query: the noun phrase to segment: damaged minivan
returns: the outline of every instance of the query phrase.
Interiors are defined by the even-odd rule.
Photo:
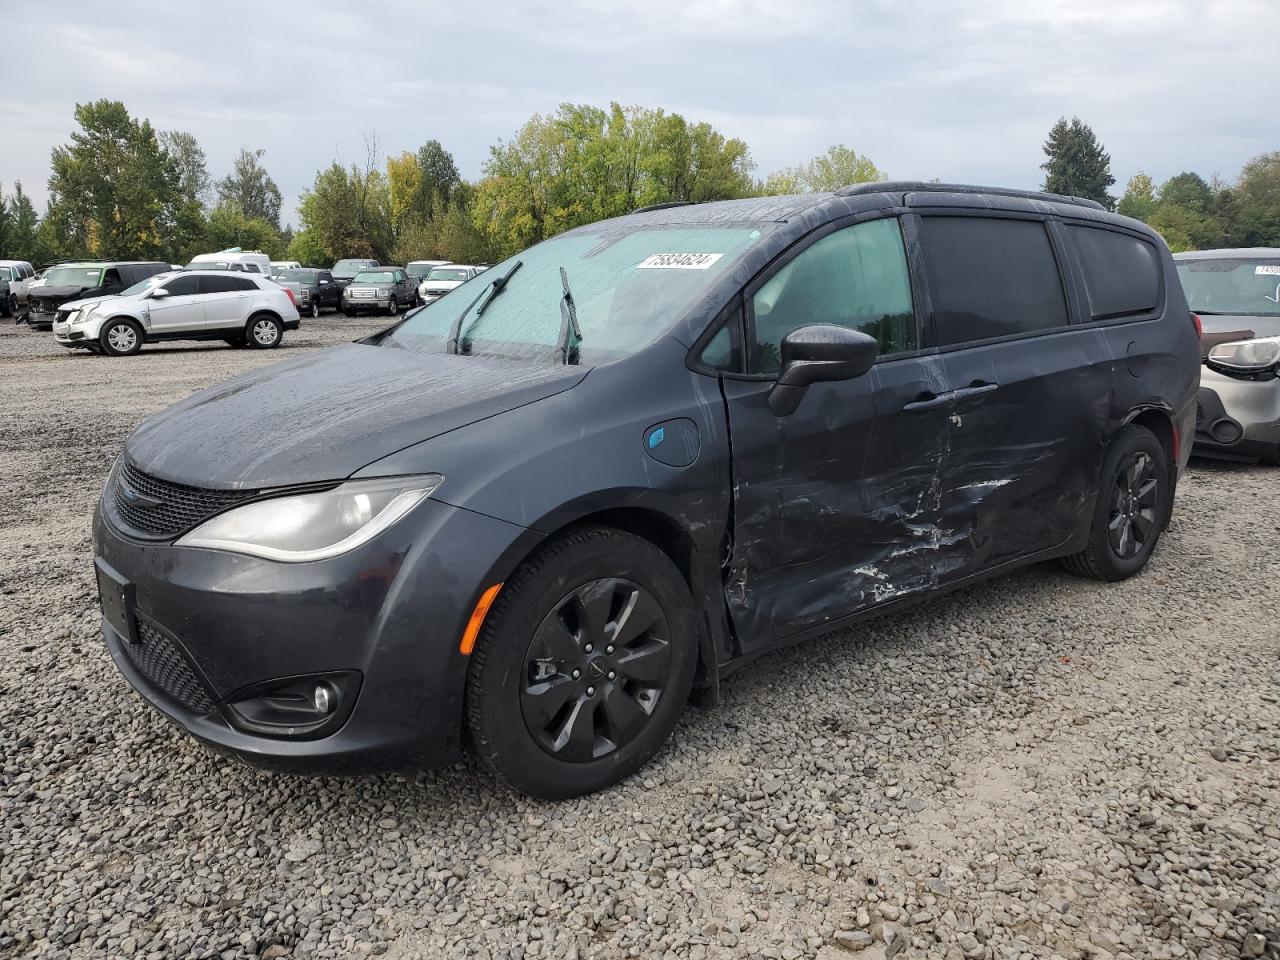
[[[875,183],[822,194],[659,206],[568,231],[514,256],[370,338],[256,370],[198,393],[141,424],[112,468],[94,524],[104,638],[117,667],[148,702],[199,740],[262,766],[298,772],[358,772],[453,763],[466,746],[513,788],[560,799],[599,789],[635,772],[662,746],[696,686],[712,701],[723,677],[760,654],[1031,563],[1060,558],[1072,572],[1114,582],[1142,570],[1167,524],[1194,430],[1199,341],[1168,250],[1151,229],[1079,198],[943,184]]]

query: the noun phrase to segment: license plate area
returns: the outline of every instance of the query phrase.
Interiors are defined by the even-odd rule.
[[[135,603],[135,587],[103,560],[99,558],[95,562],[99,599],[104,618],[114,631],[128,643],[136,643],[136,629],[134,613]]]

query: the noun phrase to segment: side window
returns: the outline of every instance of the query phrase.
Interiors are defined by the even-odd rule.
[[[251,279],[245,278],[229,278],[230,282],[236,285],[232,288],[239,292],[250,291],[256,291],[260,289],[259,285]]]
[[[1081,267],[1092,319],[1106,319],[1151,312],[1158,306],[1160,295],[1160,268],[1154,246],[1133,236],[1091,227],[1067,225],[1067,233],[1072,239]]]
[[[1064,326],[1069,322],[1062,282],[1053,249],[1044,224],[1038,221],[972,217],[923,217],[921,229],[927,276],[934,309],[936,336],[939,345],[956,344]]]
[[[204,275],[199,278],[200,282],[200,293],[208,294],[236,292],[243,289],[242,284],[251,284],[251,281],[236,277],[221,275]]]
[[[741,373],[740,349],[735,349],[735,339],[734,330],[741,330],[741,309],[736,307],[720,328],[705,345],[699,356],[699,363],[719,371]]]
[[[105,287],[123,287],[119,271],[115,268],[109,268],[104,273],[100,284]]]
[[[201,292],[199,286],[200,277],[193,275],[183,275],[165,281],[164,287],[171,296],[181,296],[194,295]]]
[[[773,373],[779,370],[782,339],[794,329],[813,324],[833,324],[863,331],[878,340],[882,356],[912,350],[918,346],[909,275],[901,231],[897,218],[864,222],[837,231],[813,243],[771,277],[753,296],[751,305],[755,331],[750,360],[752,373]]]

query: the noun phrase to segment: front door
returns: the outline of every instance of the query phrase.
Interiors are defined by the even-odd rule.
[[[901,231],[897,218],[886,218],[822,231],[746,291],[745,335],[751,379],[724,377],[733,459],[733,540],[725,597],[744,649],[757,649],[937,583],[939,569],[949,563],[954,538],[944,525],[940,505],[952,413],[947,397],[949,389],[937,359],[919,355],[918,325]],[[791,330],[814,323],[832,323],[859,329],[878,339],[882,355],[870,372],[858,379],[811,385],[793,414],[777,417],[766,401],[779,367],[781,341]]]
[[[149,332],[161,336],[168,334],[202,330],[204,322],[204,311],[203,298],[199,289],[199,276],[184,273],[165,280],[162,287],[168,295],[159,299],[153,296],[148,300]]]

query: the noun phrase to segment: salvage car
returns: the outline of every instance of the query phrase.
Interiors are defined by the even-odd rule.
[[[43,285],[28,290],[29,313],[28,322],[34,329],[51,330],[61,306],[70,302],[117,294],[152,275],[171,270],[171,264],[157,262],[82,261],[56,265],[45,275]]]
[[[444,295],[480,273],[481,269],[474,266],[462,264],[451,264],[433,268],[418,286],[419,297],[423,303],[429,303]]]
[[[666,206],[572,229],[522,252],[374,336],[238,376],[189,397],[140,425],[111,470],[93,526],[104,640],[118,668],[145,700],[201,741],[260,765],[303,772],[350,772],[454,763],[465,744],[512,787],[549,799],[595,791],[640,769],[670,734],[696,685],[713,701],[723,677],[761,654],[1038,561],[1061,558],[1074,573],[1114,582],[1142,571],[1168,522],[1194,430],[1199,341],[1167,247],[1148,226],[1075,198],[954,185],[877,182],[819,194]]]
[[[1245,248],[1181,253],[1173,256],[1190,307],[1202,319],[1204,363],[1200,380],[1195,448],[1196,454],[1222,459],[1280,465],[1280,333],[1280,248]]]
[[[342,302],[342,287],[334,281],[331,271],[306,267],[308,268],[285,269],[272,279],[294,291],[299,312],[314,318],[319,317],[322,310],[327,308],[340,309]]]
[[[415,286],[404,268],[393,266],[381,266],[360,271],[342,291],[342,311],[348,318],[364,312],[384,312],[394,316],[403,308],[410,308],[417,305],[418,295]]]
[[[241,271],[194,270],[188,267],[181,271],[153,275],[114,296],[68,303],[59,308],[53,328],[55,341],[65,347],[116,356],[136,355],[144,344],[178,340],[223,340],[232,345],[267,349],[279,346],[284,331],[298,328],[299,320],[293,294],[268,278]]]

